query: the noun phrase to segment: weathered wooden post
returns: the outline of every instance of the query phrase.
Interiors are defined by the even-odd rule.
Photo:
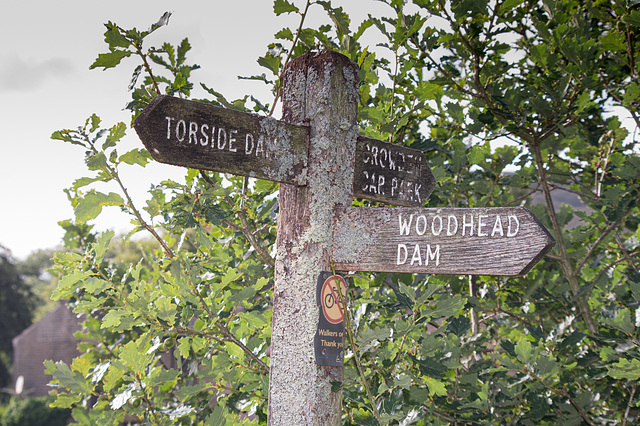
[[[290,63],[285,70],[283,82],[283,120],[290,123],[310,126],[310,136],[306,186],[280,184],[277,248],[273,310],[268,421],[270,425],[340,425],[342,392],[331,392],[331,382],[342,382],[343,367],[316,365],[313,342],[317,329],[319,313],[316,303],[316,285],[320,272],[330,270],[330,251],[332,244],[332,220],[335,206],[350,206],[353,198],[352,187],[357,136],[358,74],[357,66],[345,57],[334,52],[307,53]]]

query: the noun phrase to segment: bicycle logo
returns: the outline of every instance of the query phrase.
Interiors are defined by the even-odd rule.
[[[321,300],[324,316],[327,321],[332,324],[336,324],[341,323],[344,319],[344,313],[341,298],[346,298],[346,283],[343,277],[334,275],[327,278],[322,286],[321,295]],[[342,292],[342,296],[338,295],[338,291]]]

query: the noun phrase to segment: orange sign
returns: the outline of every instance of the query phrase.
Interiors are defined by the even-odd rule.
[[[329,323],[334,324],[341,323],[344,319],[344,313],[341,301],[346,297],[346,283],[343,277],[335,275],[327,277],[322,287],[321,294],[321,302],[324,316]],[[342,295],[337,292],[340,291]]]

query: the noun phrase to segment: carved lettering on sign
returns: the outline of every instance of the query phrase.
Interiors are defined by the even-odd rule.
[[[262,133],[248,132],[234,128],[218,126],[208,123],[200,123],[193,121],[186,122],[178,117],[170,117],[165,117],[167,124],[166,139],[172,143],[208,147],[214,150],[226,151],[234,153],[238,152],[271,160],[278,145],[278,139]]]
[[[339,210],[336,217],[333,259],[336,269],[391,272],[490,275],[523,275],[554,245],[554,240],[531,213],[523,207],[504,208],[348,208]]]
[[[360,136],[357,143],[355,172],[354,177],[354,196],[399,205],[412,206],[422,206],[435,187],[435,181],[423,153],[421,151]]]
[[[298,185],[306,184],[306,169],[308,158],[308,127],[291,125],[268,117],[218,107],[205,103],[160,95],[155,98],[136,119],[134,126],[140,138],[154,159],[158,161],[170,164],[253,177]]]

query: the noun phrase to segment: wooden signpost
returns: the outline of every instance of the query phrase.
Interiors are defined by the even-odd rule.
[[[336,270],[347,271],[367,271],[470,275],[515,276],[526,274],[553,246],[555,241],[530,211],[522,207],[494,208],[356,208],[348,207],[339,209],[335,219],[332,258]]]
[[[489,275],[522,275],[529,271],[553,246],[554,240],[530,212],[523,208],[462,209],[458,208],[427,209],[421,207],[434,189],[435,183],[423,152],[358,135],[357,119],[358,91],[358,68],[351,60],[335,52],[306,53],[288,64],[283,75],[283,121],[167,96],[157,96],[136,120],[134,126],[145,147],[158,162],[253,177],[280,182],[276,264],[275,268],[269,390],[268,425],[339,425],[341,420],[342,393],[334,389],[332,383],[343,381],[343,315],[338,299],[344,291],[344,282],[327,274],[333,264],[336,270]],[[383,208],[351,208],[353,196],[407,207]]]

